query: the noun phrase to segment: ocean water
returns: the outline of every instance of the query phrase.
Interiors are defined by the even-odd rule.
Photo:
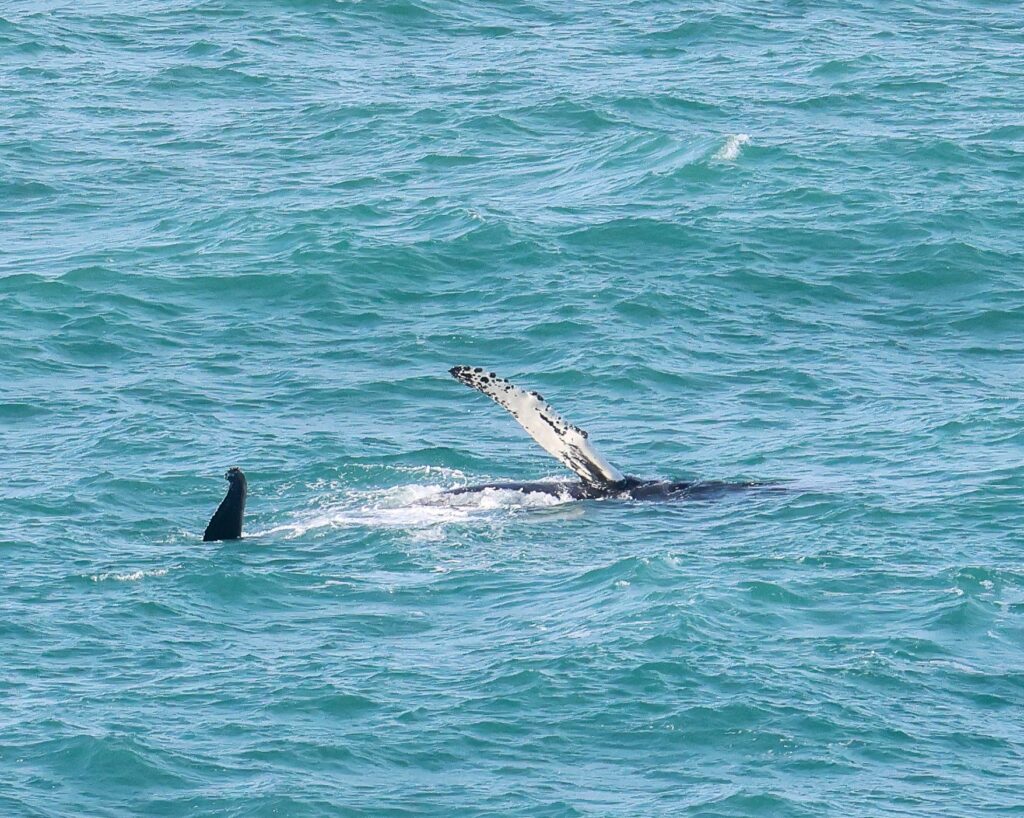
[[[3,816],[903,816],[1024,816],[1024,134],[1021,8],[993,2],[718,3],[395,0],[178,0],[130,3],[8,0],[0,6],[0,808]],[[783,481],[786,493],[691,503],[566,502],[499,492],[446,498],[443,489],[485,481],[566,476],[498,407],[447,377],[453,363],[482,364],[545,396],[626,472],[654,478]],[[246,539],[200,542],[233,463],[250,477]]]

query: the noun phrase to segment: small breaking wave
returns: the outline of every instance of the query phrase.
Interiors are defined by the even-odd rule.
[[[751,140],[750,135],[741,133],[728,136],[722,147],[714,154],[713,159],[721,161],[735,161],[738,157],[744,145],[748,144]]]
[[[160,568],[151,570],[141,570],[120,573],[116,572],[106,572],[90,575],[89,579],[94,582],[103,582],[111,580],[121,582],[133,582],[141,580],[148,577],[159,577],[167,574],[170,568]]]

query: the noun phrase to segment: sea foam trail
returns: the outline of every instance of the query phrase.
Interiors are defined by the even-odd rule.
[[[488,516],[500,518],[519,513],[561,506],[572,500],[568,495],[561,497],[538,493],[524,494],[518,491],[490,489],[462,494],[446,494],[447,487],[433,485],[413,484],[375,491],[347,491],[338,499],[320,500],[317,508],[297,513],[292,521],[255,532],[252,536],[267,536],[282,535],[287,539],[298,537],[316,529],[362,527],[408,529],[412,530],[435,529]]]

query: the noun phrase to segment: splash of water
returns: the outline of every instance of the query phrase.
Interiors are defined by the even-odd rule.
[[[298,537],[316,529],[361,527],[405,529],[417,531],[440,529],[450,525],[467,523],[480,519],[504,519],[511,515],[563,506],[573,499],[567,495],[557,496],[535,492],[527,494],[512,490],[489,489],[459,494],[447,494],[446,487],[435,485],[411,484],[380,490],[353,490],[343,492],[340,497],[328,496],[316,501],[316,507],[297,513],[291,521],[256,532],[252,536],[282,535],[287,539]]]

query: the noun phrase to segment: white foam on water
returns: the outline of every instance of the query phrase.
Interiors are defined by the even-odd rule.
[[[728,136],[724,144],[719,151],[714,154],[713,158],[720,161],[733,161],[737,159],[741,151],[743,145],[748,144],[751,140],[750,135],[741,133]]]
[[[568,495],[556,496],[536,492],[525,494],[517,491],[492,489],[460,494],[446,494],[447,486],[413,484],[378,491],[345,491],[336,499],[329,498],[318,501],[317,507],[296,513],[292,521],[257,532],[253,536],[283,535],[285,539],[291,539],[321,528],[350,528],[354,527],[404,529],[414,532],[418,537],[432,539],[443,537],[445,527],[482,519],[503,519],[522,512],[537,511],[563,506],[572,500]]]
[[[147,577],[157,577],[166,575],[171,568],[162,568],[150,570],[141,570],[123,573],[107,572],[91,575],[89,578],[94,582],[102,582],[110,580],[121,582],[133,582],[138,581]]]

